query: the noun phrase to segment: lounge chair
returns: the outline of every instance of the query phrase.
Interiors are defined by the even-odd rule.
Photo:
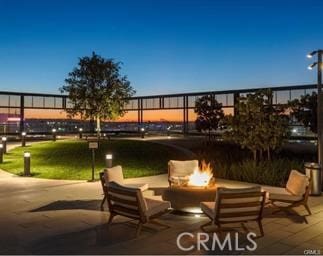
[[[100,179],[103,192],[104,196],[102,200],[101,205],[100,207],[102,212],[104,209],[104,204],[107,198],[107,194],[108,186],[109,182],[115,182],[119,184],[134,188],[138,188],[142,191],[146,191],[149,187],[148,184],[143,183],[141,184],[126,184],[124,178],[122,169],[123,168],[119,165],[111,168],[107,168],[102,172],[100,172]]]
[[[288,182],[287,183],[285,189],[280,192],[282,193],[269,193],[268,199],[270,203],[279,208],[279,210],[274,212],[275,213],[282,210],[287,211],[293,208],[298,206],[303,205],[309,214],[311,216],[311,212],[307,202],[310,190],[310,178],[303,174],[295,170],[292,170],[289,176]],[[283,205],[280,204],[283,203]]]
[[[253,221],[257,222],[260,230],[261,236],[264,236],[264,233],[261,221],[262,221],[262,214],[265,202],[266,192],[262,192],[260,186],[257,187],[233,189],[225,188],[218,188],[216,193],[216,197],[215,201],[211,202],[201,202],[201,208],[204,213],[211,219],[211,221],[201,226],[201,229],[206,232],[205,227],[214,224],[218,227],[218,231],[221,231],[223,224],[234,223],[241,223],[244,228],[243,222]]]
[[[194,170],[198,169],[198,160],[179,161],[175,160],[170,160],[168,163],[168,178],[169,186],[176,185],[181,185],[186,183],[189,181],[189,177],[194,171]]]
[[[161,226],[170,227],[155,221],[154,219],[166,213],[171,206],[168,201],[164,201],[152,199],[144,198],[143,194],[141,190],[137,188],[132,188],[120,185],[115,182],[110,182],[108,188],[108,195],[107,199],[110,213],[110,217],[108,223],[109,227],[111,225],[113,218],[117,215],[119,215],[138,220],[138,223],[136,232],[136,236],[139,236],[143,224],[150,222]]]

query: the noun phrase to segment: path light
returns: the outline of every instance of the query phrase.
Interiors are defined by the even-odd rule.
[[[83,135],[82,136],[83,130],[83,128],[79,128],[79,139],[82,139]]]
[[[145,132],[145,128],[142,127],[140,130],[141,132],[141,138],[144,138]]]
[[[8,153],[7,152],[7,137],[2,137],[3,151],[4,154]]]
[[[22,147],[24,147],[26,146],[26,136],[27,134],[24,130],[21,134],[21,141],[22,145],[21,143]]]
[[[113,156],[112,154],[106,154],[105,156],[105,160],[106,168],[112,168],[112,164]]]
[[[4,151],[3,144],[0,144],[0,163],[3,163],[3,157]]]
[[[24,174],[25,176],[29,176],[31,175],[30,170],[30,159],[31,155],[30,152],[25,151],[24,154]]]
[[[55,141],[56,141],[56,131],[57,131],[54,127],[52,130],[52,136],[53,134],[52,140]]]
[[[170,132],[171,126],[168,126],[167,129],[167,136],[170,137]]]

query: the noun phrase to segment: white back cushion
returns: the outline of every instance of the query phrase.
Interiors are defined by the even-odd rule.
[[[305,175],[301,173],[296,170],[292,170],[289,176],[288,183],[287,181],[286,187],[287,191],[288,191],[294,195],[301,196],[302,196],[305,194],[306,188],[309,184],[309,178]]]
[[[122,168],[120,165],[109,168],[104,169],[104,177],[107,185],[110,182],[115,182],[121,185],[125,184],[124,183],[124,180]]]
[[[191,175],[194,171],[194,170],[198,169],[198,160],[190,160],[184,161],[170,160],[168,163],[168,164],[170,175],[171,176],[181,177]]]

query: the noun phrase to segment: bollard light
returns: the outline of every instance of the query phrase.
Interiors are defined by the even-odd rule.
[[[7,152],[7,137],[2,137],[3,151],[4,154],[8,153]]]
[[[105,156],[105,160],[106,168],[112,168],[112,164],[113,156],[112,154],[106,154]]]
[[[145,132],[145,128],[142,127],[140,130],[141,132],[141,138],[144,138]]]
[[[170,131],[171,127],[169,125],[167,128],[167,136],[170,137]]]
[[[21,135],[21,141],[22,145],[21,143],[22,147],[24,147],[26,146],[26,137],[27,133],[26,132],[22,132]]]
[[[83,130],[83,128],[79,128],[79,138],[82,139],[82,138],[83,134],[82,136]]]
[[[3,152],[4,147],[3,149],[3,144],[0,144],[0,163],[3,163],[3,156],[4,150]]]
[[[52,137],[53,135],[52,139],[55,143],[56,140],[56,131],[57,131],[54,127],[52,130]]]
[[[30,168],[30,159],[31,155],[30,152],[24,152],[24,174],[25,176],[29,176],[31,175]]]

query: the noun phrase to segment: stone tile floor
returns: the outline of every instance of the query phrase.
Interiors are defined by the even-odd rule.
[[[264,226],[265,236],[256,240],[257,244],[257,251],[208,251],[203,248],[186,251],[181,251],[176,244],[177,235],[183,232],[191,232],[195,237],[181,240],[184,246],[196,245],[197,233],[200,232],[199,226],[209,220],[203,216],[186,215],[170,213],[162,217],[161,221],[171,226],[170,229],[162,230],[144,228],[140,237],[135,238],[135,222],[122,217],[117,217],[111,228],[107,229],[108,212],[98,210],[102,195],[99,182],[71,181],[51,180],[19,177],[0,171],[0,254],[212,254],[216,253],[255,254],[303,254],[305,249],[320,250],[323,254],[323,197],[310,197],[310,204],[313,214],[306,217],[308,224],[304,223],[304,218],[293,215],[280,214],[272,215],[270,207],[265,210]],[[151,188],[168,186],[165,174],[153,177],[139,178],[135,182],[148,182]],[[245,232],[239,225],[229,226],[239,232],[238,237],[245,244]],[[246,185],[238,182],[218,180],[223,186],[241,186]],[[256,225],[248,224],[248,230],[258,232]],[[295,209],[300,215],[305,215],[304,208]],[[265,187],[266,190],[277,190],[277,188]],[[127,182],[134,182],[130,178]],[[153,194],[148,192],[148,197]]]

